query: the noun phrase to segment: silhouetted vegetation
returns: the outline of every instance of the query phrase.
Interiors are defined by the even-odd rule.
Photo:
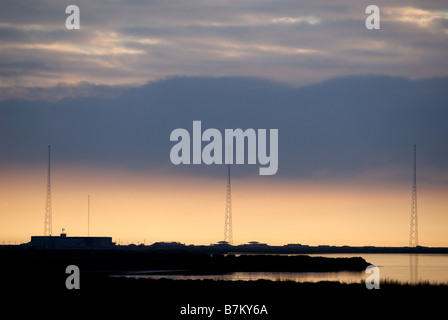
[[[24,249],[20,250],[4,250],[0,251],[4,263],[3,267],[14,271],[33,265],[36,269],[49,270],[66,267],[71,264],[76,264],[82,271],[112,273],[131,271],[160,270],[183,270],[194,273],[221,273],[243,271],[261,271],[314,272],[351,271],[363,271],[369,264],[362,258],[338,258],[301,256],[259,255],[248,255],[198,254],[166,252],[162,253],[130,250],[57,250]]]
[[[448,285],[414,284],[404,284],[389,280],[382,282],[379,290],[368,290],[364,283],[343,284],[338,282],[298,283],[290,281],[238,281],[143,279],[109,276],[120,271],[159,269],[163,267],[190,270],[197,272],[218,272],[266,270],[275,271],[283,270],[294,271],[360,270],[366,267],[367,262],[360,258],[343,259],[301,256],[213,255],[147,253],[126,251],[121,252],[80,250],[65,251],[17,250],[0,250],[1,295],[27,306],[13,312],[30,312],[34,317],[44,308],[65,310],[73,317],[105,319],[109,317],[131,319],[135,317],[153,319],[198,319],[180,315],[180,308],[187,305],[210,306],[223,309],[225,305],[266,305],[269,315],[226,316],[222,313],[213,315],[213,319],[300,319],[307,314],[317,318],[349,315],[363,318],[368,315],[377,316],[387,311],[388,316],[402,318],[406,315],[414,315],[416,310],[424,311],[427,319],[443,310],[443,301],[448,295]],[[66,277],[65,268],[72,264],[79,266],[81,273],[80,290],[68,290],[65,285]],[[13,305],[3,302],[6,309]],[[40,309],[31,308],[30,305],[38,305]],[[412,309],[408,304],[412,301]]]

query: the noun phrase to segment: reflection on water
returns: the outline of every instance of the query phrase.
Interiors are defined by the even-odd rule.
[[[410,271],[410,283],[416,283],[419,281],[418,274],[418,254],[410,254],[409,257],[410,263],[409,261]]]
[[[387,279],[407,283],[429,282],[430,283],[448,283],[448,254],[391,254],[335,254],[321,255],[328,257],[351,257],[360,256],[365,259],[368,263],[378,266],[380,269],[380,279]]]
[[[213,280],[242,281],[268,280],[277,281],[313,282],[326,281],[338,281],[342,283],[351,283],[363,281],[366,277],[363,272],[317,272],[303,273],[281,272],[233,272],[235,273],[221,274],[198,275],[194,274],[159,274],[129,275],[125,275],[124,277],[138,278],[157,279],[167,278],[174,280],[204,280],[208,279]]]
[[[319,254],[313,254],[310,256],[339,257],[362,257],[369,263],[380,267],[380,281],[387,279],[407,283],[427,282],[432,283],[448,283],[448,255],[440,254]],[[342,283],[357,283],[364,282],[368,275],[364,272],[317,272],[303,273],[281,272],[240,272],[225,274],[202,275],[190,274],[174,270],[170,271],[161,272],[161,270],[153,270],[158,272],[148,271],[143,274],[129,274],[124,277],[157,279],[164,278],[179,280],[194,279],[192,280],[204,279],[236,281],[240,280],[245,281],[250,281],[262,279],[277,281],[312,282],[327,281],[338,281]]]

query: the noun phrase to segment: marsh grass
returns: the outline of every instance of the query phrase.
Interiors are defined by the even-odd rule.
[[[381,280],[380,283],[381,286],[398,286],[419,287],[426,287],[430,286],[437,287],[448,287],[448,282],[443,282],[437,281],[437,282],[426,280],[420,280],[415,282],[407,281],[400,281],[392,279],[387,278]]]

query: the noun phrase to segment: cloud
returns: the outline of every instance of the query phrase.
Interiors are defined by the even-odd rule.
[[[398,7],[394,8],[391,8],[386,11],[389,19],[398,21],[403,22],[409,24],[414,24],[421,28],[426,29],[431,29],[435,32],[446,32],[445,28],[439,29],[442,23],[448,21],[448,11],[444,10],[424,10],[419,8],[409,7]]]
[[[320,19],[312,16],[310,17],[297,17],[295,18],[291,17],[287,17],[275,18],[270,21],[273,23],[287,24],[306,23],[311,24],[311,25],[320,23]]]
[[[440,122],[446,114],[442,106],[446,101],[444,87],[448,73],[447,50],[448,15],[441,1],[400,1],[379,4],[381,11],[381,30],[369,31],[364,27],[366,2],[338,1],[219,1],[80,1],[81,30],[65,30],[65,3],[41,0],[36,1],[4,2],[0,3],[0,83],[2,135],[2,163],[27,163],[48,143],[67,147],[61,149],[61,161],[93,165],[125,166],[134,170],[150,169],[183,172],[167,163],[170,145],[167,137],[174,128],[190,126],[193,120],[203,120],[205,126],[220,128],[280,128],[280,176],[309,177],[362,172],[370,168],[389,166],[403,167],[407,161],[406,148],[417,142],[428,148],[428,164],[444,170],[445,152],[434,152],[446,132]],[[192,172],[209,174],[201,168],[188,168]],[[243,174],[251,174],[251,170],[241,169]]]
[[[279,129],[279,171],[273,179],[351,179],[358,176],[388,172],[391,180],[408,181],[411,168],[412,144],[418,144],[420,168],[432,182],[438,176],[437,183],[448,183],[448,151],[445,139],[448,135],[448,129],[444,122],[448,115],[446,86],[448,78],[413,80],[381,76],[339,77],[314,85],[298,87],[263,79],[232,77],[178,77],[152,82],[143,86],[130,88],[87,85],[59,88],[72,92],[73,97],[51,102],[44,100],[5,100],[0,102],[0,165],[4,168],[13,165],[32,166],[43,161],[47,144],[53,145],[55,163],[61,166],[100,167],[120,169],[151,174],[215,176],[223,174],[220,166],[192,165],[173,166],[169,159],[170,150],[174,143],[169,141],[171,131],[177,128],[185,128],[191,132],[193,120],[201,120],[203,128],[232,129],[238,128]],[[235,172],[241,177],[258,176],[258,165],[235,166]],[[58,92],[58,88],[40,89],[40,96],[44,98]]]
[[[81,14],[81,30],[65,30],[65,7],[68,3],[41,0],[37,1],[3,2],[0,6],[0,37],[2,42],[0,80],[1,86],[18,87],[55,86],[58,82],[73,84],[85,81],[98,84],[139,84],[176,75],[191,76],[231,76],[262,77],[298,85],[317,83],[335,77],[376,73],[399,77],[424,78],[448,75],[448,65],[445,61],[447,25],[447,15],[444,5],[439,1],[397,1],[379,4],[382,18],[381,31],[367,31],[364,25],[366,3],[345,0],[312,2],[306,1],[168,1],[77,1]],[[26,64],[32,66],[27,74]]]

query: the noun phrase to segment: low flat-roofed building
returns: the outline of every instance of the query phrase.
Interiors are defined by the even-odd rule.
[[[86,249],[106,249],[114,247],[116,245],[112,241],[112,237],[86,237],[82,236],[78,237],[67,237],[65,233],[63,233],[59,236],[32,236],[30,244],[33,247],[45,249]]]

